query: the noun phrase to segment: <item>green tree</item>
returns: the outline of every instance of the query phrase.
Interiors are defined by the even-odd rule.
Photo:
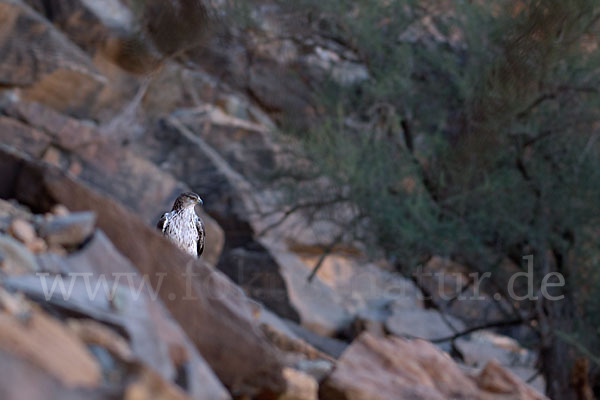
[[[426,6],[417,1],[305,0],[286,5],[306,12],[307,17],[319,20],[317,33],[352,48],[369,70],[369,80],[345,87],[329,82],[315,100],[325,109],[307,133],[299,134],[309,161],[302,170],[284,173],[283,183],[325,175],[331,184],[321,189],[295,191],[291,197],[303,205],[321,205],[320,211],[349,200],[356,208],[356,218],[341,220],[365,242],[378,244],[403,270],[408,270],[432,254],[449,256],[476,271],[494,271],[495,285],[506,292],[508,278],[500,266],[508,260],[523,266],[522,257],[533,254],[537,289],[546,273],[557,272],[565,277],[566,285],[550,293],[565,299],[553,302],[542,297],[522,303],[514,311],[520,321],[534,324],[539,337],[540,363],[551,399],[575,399],[575,389],[570,385],[572,365],[578,356],[588,356],[600,348],[598,310],[600,242],[600,103],[599,4],[595,0],[525,0],[509,2],[454,1],[449,4]],[[360,225],[369,229],[352,229]]]

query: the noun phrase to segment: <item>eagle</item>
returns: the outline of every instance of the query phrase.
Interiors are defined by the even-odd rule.
[[[157,227],[162,233],[184,251],[195,257],[200,257],[204,249],[205,237],[205,231],[203,222],[197,215],[194,208],[198,204],[203,205],[203,201],[198,194],[191,192],[187,192],[179,195],[175,201],[171,211],[163,214],[158,222]]]

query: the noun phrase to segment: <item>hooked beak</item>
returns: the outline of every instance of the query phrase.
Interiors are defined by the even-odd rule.
[[[195,202],[201,206],[203,206],[203,201],[202,199],[198,197],[197,201]]]

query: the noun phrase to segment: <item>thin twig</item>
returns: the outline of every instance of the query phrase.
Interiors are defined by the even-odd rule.
[[[531,384],[537,377],[541,375],[541,373],[540,371],[536,371],[533,375],[526,380],[526,383]]]
[[[275,228],[283,223],[288,218],[293,214],[303,209],[330,206],[334,204],[345,202],[347,201],[347,199],[341,198],[336,198],[332,199],[305,203],[298,203],[293,206],[284,212],[282,216],[275,221],[264,228],[259,232],[257,234],[258,237],[265,235],[269,231]],[[278,213],[276,212],[265,214],[268,215]]]
[[[327,256],[329,255],[336,245],[338,245],[342,239],[344,235],[344,230],[338,235],[336,237],[326,248],[308,277],[307,280],[308,283],[311,283],[314,278],[321,267]]]
[[[516,319],[500,321],[496,321],[472,327],[460,332],[445,337],[428,340],[433,343],[440,343],[448,341],[453,341],[463,336],[482,330],[494,328],[498,328],[519,325],[525,322],[532,320],[532,318],[516,318]]]

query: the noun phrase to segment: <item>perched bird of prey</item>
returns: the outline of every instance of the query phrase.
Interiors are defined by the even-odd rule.
[[[197,193],[187,192],[178,196],[174,203],[172,210],[163,215],[158,222],[157,228],[180,248],[195,257],[200,257],[204,249],[205,237],[205,233],[204,224],[195,212],[194,207],[198,204],[202,205],[203,202]]]

